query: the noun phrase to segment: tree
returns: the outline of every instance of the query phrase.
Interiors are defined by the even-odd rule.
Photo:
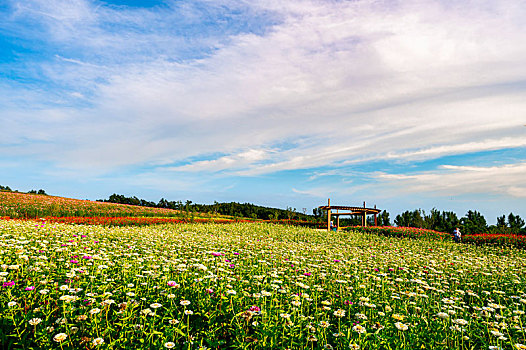
[[[425,228],[439,231],[439,228],[442,228],[444,225],[444,219],[441,212],[435,208],[434,208],[430,211],[429,215],[425,215],[424,218]]]
[[[324,213],[325,214],[323,210],[319,208],[314,208],[313,210],[313,214],[315,218],[315,219],[319,219],[324,217]]]
[[[460,221],[455,212],[449,211],[443,211],[442,214],[443,221],[442,222],[443,226],[435,228],[434,229],[434,230],[442,232],[452,233],[455,228],[460,226]]]
[[[293,214],[296,210],[296,208],[288,207],[287,205],[286,209],[287,215],[287,219],[290,220],[293,216]]]
[[[402,227],[409,227],[411,224],[411,220],[412,216],[410,211],[406,211],[402,213],[397,215],[394,220],[394,222],[397,226]]]
[[[389,217],[389,213],[385,210],[382,211],[382,212],[378,214],[377,219],[377,225],[380,226],[391,226],[390,218]]]
[[[510,228],[512,228],[521,229],[525,224],[524,220],[518,215],[514,215],[513,213],[510,213],[508,217],[508,224]]]
[[[507,227],[506,219],[505,215],[501,215],[503,216],[497,217],[497,227],[502,228]]]
[[[478,233],[482,233],[486,232],[487,228],[487,224],[486,220],[482,214],[476,211],[469,210],[465,216],[461,218],[460,222],[462,226],[464,233],[469,234]]]
[[[512,233],[520,233],[521,230],[525,224],[525,222],[519,215],[515,215],[511,212],[508,216],[508,226],[509,226]]]
[[[166,199],[162,198],[161,198],[157,204],[157,207],[162,208],[169,208],[169,203]]]
[[[416,227],[420,228],[424,227],[424,220],[422,214],[425,216],[425,212],[420,209],[412,211],[406,211],[401,214],[397,215],[394,221],[397,226],[402,227]]]

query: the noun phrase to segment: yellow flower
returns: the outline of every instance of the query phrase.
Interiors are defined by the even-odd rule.
[[[405,317],[404,315],[397,314],[393,314],[392,316],[395,320],[402,321],[406,318]]]

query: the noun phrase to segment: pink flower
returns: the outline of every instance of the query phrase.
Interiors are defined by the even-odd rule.
[[[173,287],[177,285],[178,284],[174,281],[168,281],[167,284],[168,286]]]
[[[35,287],[33,286],[28,286],[30,287],[26,287],[25,290],[27,291],[31,291],[35,289]]]
[[[7,287],[14,286],[15,284],[15,282],[13,281],[9,281],[11,282],[5,282],[3,283],[3,287]]]
[[[205,290],[210,294],[214,292],[212,289],[208,288],[208,289]]]
[[[255,306],[251,306],[249,309],[249,311],[258,312],[262,311],[261,310],[259,307]]]
[[[215,252],[210,253],[213,254],[211,255],[218,257],[216,256],[221,256],[221,253]]]
[[[312,274],[308,272],[304,273],[303,275],[307,276],[311,276]]]

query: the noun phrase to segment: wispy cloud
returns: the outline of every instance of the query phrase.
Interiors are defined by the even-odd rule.
[[[193,163],[176,167],[167,167],[166,170],[181,172],[218,172],[227,169],[235,171],[237,169],[250,167],[256,163],[269,158],[270,154],[264,150],[248,150],[234,155],[226,156],[211,160],[202,160],[194,162]]]
[[[459,166],[443,165],[440,170],[419,173],[415,174],[390,174],[380,173],[376,177],[389,187],[400,193],[431,193],[443,196],[456,196],[466,194],[486,194],[497,195],[503,197],[514,197],[521,198],[526,197],[526,187],[524,184],[524,174],[526,174],[526,163],[517,163],[498,166],[485,167],[475,166]]]

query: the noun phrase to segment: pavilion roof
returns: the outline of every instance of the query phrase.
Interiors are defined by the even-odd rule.
[[[372,208],[359,207],[349,206],[320,206],[317,208],[324,210],[348,210],[352,212],[353,213],[346,213],[349,214],[364,214],[362,213],[371,214],[377,214],[381,212],[381,210],[380,209]],[[333,215],[337,213],[331,213]]]

